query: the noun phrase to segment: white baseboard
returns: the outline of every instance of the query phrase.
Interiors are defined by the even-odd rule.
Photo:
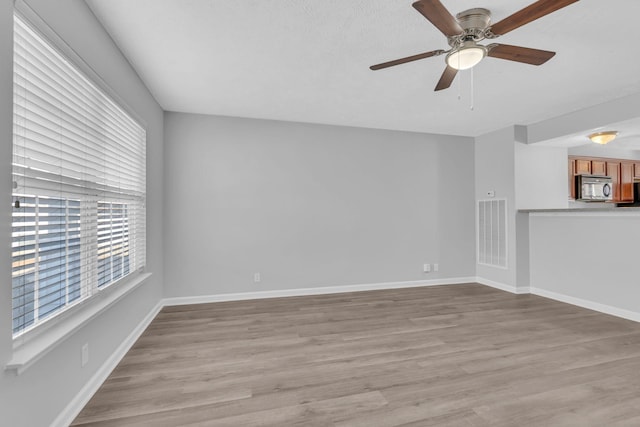
[[[218,302],[273,298],[297,296],[331,294],[375,290],[404,288],[472,283],[476,281],[476,277],[461,277],[455,278],[413,281],[379,283],[305,288],[265,291],[234,293],[218,294],[189,297],[170,297],[163,300],[164,305],[168,306]]]
[[[163,307],[163,301],[160,301],[145,317],[140,323],[118,347],[113,353],[58,416],[51,425],[51,427],[65,427],[69,426],[110,374]]]
[[[488,286],[501,290],[515,294],[531,294],[540,296],[573,305],[633,321],[640,322],[640,312],[636,312],[587,300],[562,294],[555,292],[533,287],[519,288],[476,276],[476,282]]]
[[[484,278],[480,277],[476,277],[475,280],[477,283],[481,284],[501,290],[515,294],[525,294],[530,293],[529,288],[524,288],[520,287],[520,288],[502,283],[494,281]]]
[[[640,322],[640,312],[636,312],[587,300],[582,299],[538,288],[531,288],[529,293],[536,295],[562,302],[585,308],[606,314],[607,314],[633,321]]]
[[[636,312],[583,299],[562,294],[555,292],[533,287],[519,288],[480,277],[476,277],[476,282],[488,286],[501,290],[515,294],[532,294],[581,307],[602,313],[638,322],[640,322],[640,312]]]

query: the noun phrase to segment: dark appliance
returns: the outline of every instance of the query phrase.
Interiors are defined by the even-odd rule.
[[[633,202],[629,203],[618,203],[617,206],[620,207],[640,207],[640,182],[634,182],[633,186],[634,200]]]

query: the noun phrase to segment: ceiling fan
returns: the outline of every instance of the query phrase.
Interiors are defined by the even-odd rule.
[[[510,45],[494,43],[484,46],[477,43],[485,39],[494,39],[522,26],[580,0],[539,0],[519,11],[496,23],[491,23],[491,14],[489,10],[482,8],[474,8],[458,13],[454,18],[439,0],[418,0],[412,6],[426,18],[447,37],[450,50],[435,50],[371,66],[370,70],[377,70],[434,56],[446,54],[446,68],[435,88],[435,91],[446,89],[451,85],[459,70],[469,69],[476,65],[486,56],[536,65],[542,65],[554,56],[555,52]]]

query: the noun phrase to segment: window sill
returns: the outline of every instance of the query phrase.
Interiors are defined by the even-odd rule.
[[[50,351],[83,326],[140,285],[150,277],[152,273],[142,273],[128,281],[112,288],[105,289],[102,293],[95,296],[91,302],[78,306],[77,310],[69,311],[69,315],[48,325],[43,325],[43,330],[32,336],[24,338],[20,337],[14,340],[13,357],[5,367],[6,371],[19,375],[31,366]]]

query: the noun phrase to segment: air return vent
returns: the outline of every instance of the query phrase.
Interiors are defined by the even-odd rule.
[[[477,240],[478,244],[478,264],[504,268],[507,268],[507,201],[504,199],[478,200],[478,226],[477,228],[478,236]]]

